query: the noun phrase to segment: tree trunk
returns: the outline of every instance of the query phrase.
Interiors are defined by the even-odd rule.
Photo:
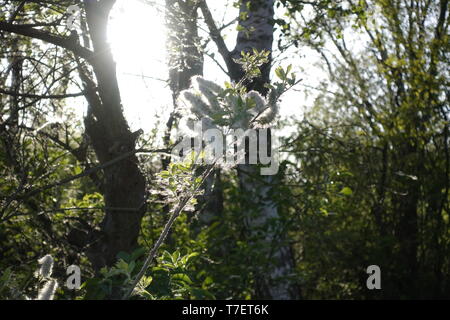
[[[80,76],[87,91],[88,111],[85,121],[85,126],[95,152],[100,163],[103,164],[135,149],[136,134],[132,134],[124,117],[116,74],[116,68],[106,36],[108,19],[110,11],[115,2],[114,0],[105,0],[97,2],[85,0],[84,3],[86,11],[87,22],[94,50],[94,54],[90,61],[97,81],[98,93],[94,88],[93,82],[84,70],[80,67]],[[111,266],[116,260],[117,254],[121,251],[130,252],[136,247],[142,217],[145,211],[145,179],[138,166],[137,156],[133,155],[104,170],[104,183],[103,192],[106,209],[100,232],[94,231],[90,234],[87,254],[93,266],[97,270],[104,266]]]
[[[243,164],[238,166],[238,175],[243,195],[247,195],[245,221],[252,243],[266,261],[273,261],[270,265],[259,267],[256,271],[256,298],[263,299],[298,299],[299,291],[289,278],[294,272],[294,261],[289,244],[285,242],[285,237],[282,229],[279,225],[280,217],[276,203],[273,199],[273,183],[276,176],[260,176],[258,167],[254,165]],[[239,58],[242,51],[250,52],[254,49],[272,51],[273,33],[274,0],[261,0],[257,1],[243,1],[240,8],[240,17],[247,16],[246,20],[240,20],[239,23],[244,29],[238,33],[236,47],[230,54],[235,58]],[[262,66],[260,76],[247,85],[248,90],[255,90],[264,95],[267,91],[263,84],[270,83],[270,67],[273,59],[270,54],[269,63]],[[237,64],[230,71],[231,77],[234,82],[241,80],[243,73]]]
[[[176,0],[166,0],[166,25],[168,32],[167,46],[169,74],[169,85],[172,92],[173,104],[174,109],[170,115],[166,127],[166,131],[164,141],[166,147],[170,145],[171,132],[176,121],[178,109],[177,100],[181,91],[189,88],[191,78],[196,75],[203,75],[203,55],[200,51],[198,42],[197,13],[196,7],[193,3]],[[162,168],[166,169],[171,159],[169,156],[162,158]]]
[[[203,53],[200,49],[198,30],[198,4],[194,1],[166,0],[166,24],[168,31],[168,39],[167,43],[169,74],[169,82],[172,93],[174,110],[170,116],[166,125],[165,146],[169,148],[171,133],[177,116],[178,108],[178,99],[180,92],[189,88],[191,77],[198,75],[203,75],[203,70],[204,62]],[[212,173],[206,178],[203,186],[204,194],[198,198],[199,220],[201,225],[209,225],[214,218],[222,212],[222,193],[220,181],[220,170],[214,169]],[[170,156],[162,158],[163,169],[166,169],[170,161]]]

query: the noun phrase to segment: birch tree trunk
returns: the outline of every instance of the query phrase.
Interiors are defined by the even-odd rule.
[[[291,278],[294,271],[294,261],[289,244],[285,242],[286,237],[280,224],[281,221],[276,202],[274,200],[273,187],[276,176],[261,176],[256,165],[242,164],[237,167],[241,191],[247,197],[245,205],[246,211],[244,218],[253,247],[271,264],[258,267],[256,271],[256,298],[269,299],[299,299],[299,292]],[[247,16],[247,19],[238,21],[243,30],[238,33],[235,49],[231,52],[232,58],[239,58],[242,51],[250,52],[254,49],[272,51],[273,35],[274,0],[260,0],[256,1],[242,1],[240,8],[240,18]],[[270,83],[270,69],[272,61],[272,55],[270,55],[268,63],[262,66],[260,76],[247,85],[248,90],[255,90],[264,95],[267,91],[263,84]],[[243,76],[242,70],[236,65],[230,70],[232,80],[238,82]]]
[[[245,205],[245,222],[250,238],[251,243],[260,256],[264,257],[266,262],[271,260],[271,264],[256,267],[256,298],[269,299],[299,299],[299,291],[294,282],[288,278],[294,273],[294,260],[290,247],[285,241],[286,237],[279,225],[281,221],[277,206],[274,200],[272,186],[275,176],[259,176],[259,168],[253,165],[243,164],[237,168],[241,191],[247,198]],[[220,31],[217,27],[205,0],[199,3],[203,16],[211,37],[217,47],[219,53],[224,60],[231,80],[238,83],[242,78],[244,73],[240,65],[236,63],[235,59],[240,58],[241,51],[252,52],[254,48],[259,51],[266,50],[272,52],[273,34],[274,0],[241,0],[239,19],[241,30],[238,34],[234,50],[230,52],[227,47]],[[268,92],[264,85],[270,82],[270,69],[273,57],[269,55],[269,62],[261,67],[261,76],[246,84],[248,90],[255,90],[264,95]]]

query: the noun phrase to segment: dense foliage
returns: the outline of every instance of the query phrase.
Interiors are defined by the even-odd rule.
[[[304,299],[409,299],[450,298],[450,256],[449,43],[449,8],[446,0],[275,1],[275,6],[284,14],[272,21],[280,32],[279,50],[308,48],[317,53],[328,77],[313,89],[315,99],[305,112],[298,110],[298,118],[278,123],[278,129],[289,128],[282,140],[280,170],[265,183],[271,186],[262,198],[256,198],[248,193],[239,170],[196,166],[193,162],[171,163],[167,153],[176,141],[171,135],[179,116],[175,112],[162,148],[157,130],[136,134],[131,148],[115,150],[112,158],[105,158],[95,140],[95,133],[86,119],[101,120],[98,114],[89,114],[83,120],[65,110],[66,101],[85,97],[90,106],[102,99],[102,63],[90,61],[64,42],[62,48],[38,33],[26,34],[31,27],[65,39],[72,36],[65,28],[68,6],[79,1],[2,1],[0,16],[0,299],[35,299],[56,288],[55,299],[103,299],[124,297],[134,299],[245,299],[267,297],[266,284],[287,283],[298,291],[292,296]],[[255,48],[225,62],[231,77],[208,103],[220,102],[221,111],[210,118],[221,126],[229,125],[266,98],[275,100],[298,84],[301,75],[293,73],[291,68],[274,67],[274,80],[259,88],[257,81],[265,76],[271,57],[268,51]],[[87,252],[104,234],[105,216],[122,210],[124,215],[143,210],[136,245],[126,252],[118,249],[113,262],[100,265]],[[127,157],[130,153],[145,182],[144,204],[136,208],[111,208],[107,184],[114,169],[115,156]],[[203,0],[165,1],[170,10],[175,2],[179,11],[169,11],[184,17],[167,24],[173,28],[172,46],[180,33],[199,41],[189,57],[208,53],[195,28],[196,23],[208,26],[220,53],[224,50]],[[273,280],[269,274],[281,266],[276,253],[287,249],[294,269]],[[368,290],[366,267],[378,264],[382,275],[382,290]],[[81,267],[82,286],[78,291],[66,288],[67,269],[71,264]],[[249,222],[263,205],[277,207],[277,216],[254,226]],[[83,14],[79,42],[96,50],[96,34],[90,34]],[[178,95],[188,88],[181,80],[175,86],[172,69],[169,82],[176,106]],[[52,273],[42,273],[42,257],[52,256]],[[235,101],[239,112],[227,110],[227,101]],[[203,14],[205,22],[195,15],[185,15],[192,8]],[[214,188],[207,188],[210,175],[215,177]],[[237,29],[242,33],[252,33],[240,23]],[[180,66],[178,77],[190,74]],[[23,25],[23,30],[13,29],[10,25]],[[130,298],[125,293],[135,285]],[[237,64],[241,73],[232,73]],[[251,185],[263,189],[264,183]]]

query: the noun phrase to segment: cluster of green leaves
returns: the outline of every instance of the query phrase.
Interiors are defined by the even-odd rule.
[[[157,260],[157,264],[148,270],[136,287],[131,298],[136,299],[160,300],[163,299],[196,299],[215,298],[207,290],[208,281],[199,282],[193,276],[191,265],[199,254],[194,252],[182,256],[178,250],[172,253],[163,250],[161,255]],[[143,247],[129,254],[123,252],[119,253],[117,262],[112,268],[103,268],[98,277],[92,278],[84,282],[81,289],[83,293],[81,297],[84,299],[91,299],[120,298],[124,292],[131,284],[143,264],[143,257],[146,251]]]
[[[449,297],[450,287],[448,279],[450,243],[449,224],[448,92],[445,87],[448,82],[448,60],[444,54],[448,49],[448,37],[443,30],[445,23],[439,12],[444,9],[438,1],[427,7],[422,0],[406,3],[373,0],[353,2],[345,11],[326,1],[315,3],[312,19],[304,22],[294,38],[311,47],[324,57],[324,65],[330,77],[328,84],[321,85],[313,107],[297,125],[298,131],[286,143],[298,160],[289,162],[287,168],[293,180],[286,180],[292,187],[286,189],[287,196],[282,206],[295,220],[293,234],[298,243],[296,250],[299,254],[299,267],[303,280],[303,292],[309,298],[414,298]],[[379,264],[383,273],[383,289],[377,292],[365,290],[365,266]],[[354,37],[362,34],[361,46],[352,49],[348,33],[350,28]]]
[[[261,72],[260,67],[269,62],[269,57],[271,52],[267,50],[259,51],[256,49],[254,49],[250,52],[246,52],[242,51],[240,59],[235,59],[235,62],[241,65],[242,69],[245,73],[245,77],[241,81],[241,82],[252,79],[257,78],[261,76]]]
[[[158,173],[156,182],[157,189],[152,192],[153,194],[164,197],[165,202],[172,205],[172,210],[187,197],[190,198],[183,211],[192,211],[197,203],[196,197],[202,194],[203,192],[200,187],[202,181],[202,177],[195,174],[196,169],[196,165],[204,156],[204,152],[198,153],[192,152],[187,155],[184,161],[178,161],[170,163],[167,170],[164,170]]]
[[[296,274],[292,275],[292,282],[300,282],[303,298],[441,298],[450,296],[450,248],[448,94],[448,35],[441,26],[432,25],[440,18],[428,15],[439,12],[438,2],[429,2],[432,10],[423,10],[425,2],[413,1],[414,6],[384,0],[352,1],[353,5],[343,9],[343,1],[314,1],[313,17],[296,31],[289,19],[296,19],[307,4],[301,1],[280,1],[289,10],[281,22],[284,35],[325,55],[329,53],[323,46],[326,41],[335,45],[338,52],[329,58],[330,83],[317,89],[322,90],[304,120],[291,124],[298,130],[283,143],[290,156],[282,163],[272,195],[282,217],[257,230],[263,234],[269,228],[281,230],[286,234],[296,258]],[[47,189],[23,201],[5,201],[13,194],[37,189],[81,172],[81,165],[52,141],[36,132],[23,132],[16,141],[14,149],[0,148],[0,190],[3,214],[0,226],[0,298],[7,299],[35,296],[34,275],[37,258],[49,253],[55,256],[55,277],[63,284],[66,276],[64,267],[73,263],[81,266],[83,283],[81,291],[70,292],[62,286],[56,296],[62,299],[99,299],[122,296],[143,266],[144,257],[162,232],[172,208],[187,194],[195,194],[200,182],[191,163],[172,164],[152,183],[157,192],[152,195],[142,223],[138,249],[131,253],[120,253],[116,264],[95,275],[80,247],[68,241],[70,231],[77,230],[84,234],[102,221],[102,197],[88,179],[77,180],[66,186]],[[145,273],[134,292],[133,299],[250,299],[255,297],[255,277],[272,263],[261,243],[252,242],[246,229],[243,214],[247,195],[242,193],[235,175],[221,174],[223,209],[208,226],[200,222],[201,210],[189,211],[176,220],[154,264]],[[261,76],[261,66],[268,62],[269,52],[243,53],[240,62],[249,80]],[[274,69],[278,80],[269,88],[279,93],[298,82],[290,67]],[[367,265],[378,264],[382,271],[382,291],[368,291],[365,286]],[[349,28],[355,32],[363,32],[370,39],[361,52],[348,51],[345,33]],[[41,131],[67,137],[67,144],[79,145],[79,132],[58,126]],[[45,114],[53,107],[60,110],[62,103],[30,111],[39,127],[46,123]],[[232,96],[243,97],[246,92],[242,84],[227,84],[222,99]],[[251,109],[256,102],[250,98],[239,101],[241,109]],[[24,41],[23,50],[28,53],[40,51],[29,41]],[[26,3],[27,12],[41,12],[38,4]],[[379,28],[369,24],[377,7]],[[150,163],[147,169],[150,177],[157,168]],[[192,197],[188,210],[198,205]],[[63,93],[68,84],[61,83]],[[8,103],[2,96],[2,106]],[[16,164],[10,160],[16,155]],[[3,19],[7,13],[0,11]]]

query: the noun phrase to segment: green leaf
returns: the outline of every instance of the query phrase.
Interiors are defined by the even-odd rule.
[[[292,64],[291,64],[287,67],[286,74],[289,74],[291,72],[292,68]]]
[[[347,196],[351,196],[353,193],[352,189],[348,187],[344,187],[340,192],[342,194]]]
[[[275,73],[277,77],[281,80],[285,80],[286,78],[285,72],[282,67],[278,67],[275,69]]]
[[[193,284],[192,280],[191,280],[187,274],[181,273],[177,273],[179,274],[174,274],[172,277],[173,280],[175,280],[190,284]]]
[[[143,276],[140,282],[140,285],[144,288],[148,287],[152,282],[153,280],[154,279],[150,276]]]
[[[120,260],[126,261],[127,262],[131,260],[130,257],[131,256],[127,253],[122,251],[117,254],[117,258]]]

